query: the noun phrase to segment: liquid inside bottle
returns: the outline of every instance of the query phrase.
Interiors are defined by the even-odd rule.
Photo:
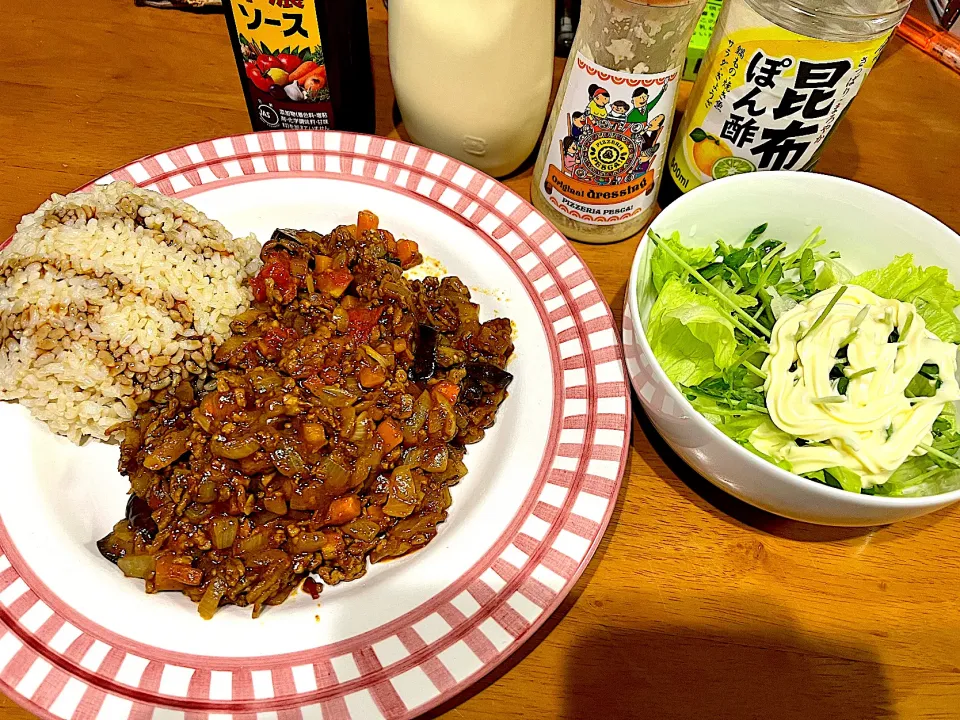
[[[390,4],[389,43],[391,77],[405,128],[412,141],[470,164],[499,178],[515,171],[536,147],[549,105],[554,68],[553,0],[393,0]]]
[[[770,22],[799,35],[834,42],[857,42],[882,36],[892,31],[903,17],[904,2],[896,0],[811,0],[803,2],[785,2],[781,0],[746,0],[747,4]]]

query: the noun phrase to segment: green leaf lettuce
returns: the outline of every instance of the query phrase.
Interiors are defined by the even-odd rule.
[[[647,333],[653,353],[672,382],[689,386],[697,385],[707,379],[718,375],[737,359],[738,342],[735,337],[729,311],[711,297],[696,292],[687,284],[672,275],[664,285],[651,311]]]
[[[945,342],[960,343],[960,322],[953,310],[960,305],[960,292],[949,282],[947,269],[937,267],[923,268],[914,264],[912,254],[906,254],[898,257],[886,267],[865,272],[853,278],[849,283],[861,286],[884,298],[893,299],[914,304],[919,314],[924,320],[928,329]]]
[[[674,252],[694,269],[698,270],[710,264],[715,258],[715,251],[709,247],[692,248],[684,245],[681,241],[678,232],[671,236],[661,238]],[[668,276],[684,277],[685,272],[677,262],[657,246],[653,252],[651,260],[652,277],[656,291],[661,292]]]

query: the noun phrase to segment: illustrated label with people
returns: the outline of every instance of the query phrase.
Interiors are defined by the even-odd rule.
[[[552,206],[580,222],[599,225],[621,222],[646,210],[653,204],[656,179],[662,171],[679,80],[679,71],[656,74],[631,74],[617,72],[595,65],[578,52],[555,131],[548,160],[536,184]]]

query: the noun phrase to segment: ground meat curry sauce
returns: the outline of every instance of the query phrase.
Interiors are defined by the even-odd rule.
[[[116,430],[122,440],[120,470],[130,478],[131,490],[126,515],[97,546],[128,576],[144,579],[147,592],[180,591],[198,603],[201,615],[209,619],[222,604],[252,605],[254,618],[268,605],[281,604],[298,584],[315,597],[320,588],[313,576],[331,585],[363,576],[367,563],[401,556],[429,543],[452,502],[449,488],[465,476],[465,445],[480,441],[504,399],[512,376],[504,370],[513,349],[510,320],[501,317],[481,323],[466,286],[456,277],[407,280],[401,273],[422,261],[416,244],[379,229],[377,216],[361,211],[356,226],[342,226],[327,235],[306,231],[278,230],[262,250],[263,269],[251,282],[256,303],[232,322],[233,335],[216,351],[216,388],[204,394],[186,383],[168,390]]]

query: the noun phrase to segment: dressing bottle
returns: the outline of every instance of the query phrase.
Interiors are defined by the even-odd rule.
[[[622,240],[642,229],[654,213],[657,187],[662,174],[687,47],[706,0],[584,0],[577,32],[535,166],[531,193],[534,205],[568,236],[584,242],[607,243]]]

